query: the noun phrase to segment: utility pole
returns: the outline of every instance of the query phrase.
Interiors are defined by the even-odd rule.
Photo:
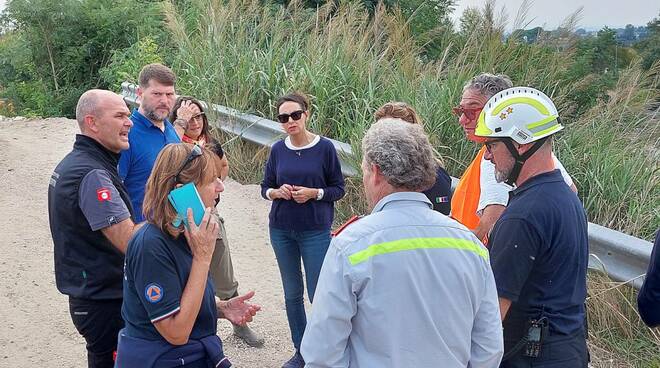
[[[619,42],[615,41],[615,76],[618,76],[618,43]]]

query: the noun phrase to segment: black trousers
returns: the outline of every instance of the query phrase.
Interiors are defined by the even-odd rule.
[[[513,356],[500,364],[500,368],[587,368],[589,359],[585,333],[583,329],[571,335],[563,335],[551,334],[545,338],[538,357],[532,358],[523,356],[523,349]]]
[[[124,322],[121,316],[122,299],[106,300],[97,300],[81,299],[69,297],[69,307],[72,320],[74,325],[80,334],[85,338],[87,351],[88,363],[88,368],[112,368],[114,365],[114,353],[117,348],[118,331],[124,327]]]

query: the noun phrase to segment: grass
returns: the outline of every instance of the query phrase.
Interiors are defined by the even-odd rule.
[[[660,331],[646,327],[641,320],[636,310],[636,290],[620,283],[612,282],[607,276],[597,272],[589,272],[588,285],[589,294],[587,300],[589,324],[589,343],[594,367],[629,367],[660,368]]]
[[[301,89],[312,97],[311,130],[348,143],[359,153],[360,140],[372,121],[372,114],[384,101],[399,100],[412,104],[419,112],[432,142],[452,176],[460,176],[478,148],[465,140],[462,131],[450,114],[450,107],[458,103],[464,81],[481,72],[507,73],[519,85],[531,85],[549,94],[558,106],[566,129],[556,139],[556,152],[576,183],[590,221],[636,236],[649,239],[660,226],[660,189],[658,113],[660,62],[648,72],[642,72],[636,64],[621,72],[619,81],[607,101],[594,101],[593,107],[575,106],[571,94],[588,80],[572,80],[567,71],[573,61],[571,48],[559,51],[553,44],[527,45],[502,40],[502,26],[492,24],[466,35],[441,34],[439,45],[444,49],[441,59],[427,61],[400,14],[377,8],[372,18],[359,4],[344,1],[337,7],[329,3],[314,10],[304,9],[295,0],[287,6],[269,5],[259,0],[194,0],[193,5],[185,9],[168,8],[166,16],[177,50],[173,50],[173,66],[179,78],[179,92],[262,116],[274,117],[274,99],[288,91]],[[599,360],[595,367],[658,367],[658,334],[643,327],[635,313],[635,293],[625,286],[613,288],[610,281],[590,275],[591,347]],[[267,150],[238,140],[231,140],[225,147],[229,155],[232,177],[244,183],[260,182]],[[361,190],[361,178],[347,180],[347,197],[337,204],[337,222],[366,209]]]
[[[304,9],[294,1],[288,6],[265,6],[261,0],[194,0],[194,6],[178,11],[171,6],[165,15],[178,49],[173,57],[181,92],[266,117],[274,116],[273,104],[277,97],[291,90],[302,90],[312,97],[311,130],[351,144],[358,153],[360,139],[372,121],[372,112],[384,102],[397,99],[411,103],[421,115],[432,142],[452,175],[459,177],[479,147],[466,141],[449,109],[459,101],[462,86],[467,79],[483,71],[507,73],[518,84],[535,86],[551,95],[564,116],[565,131],[558,136],[556,147],[557,154],[577,184],[590,221],[649,240],[660,225],[659,135],[657,108],[660,63],[645,74],[635,65],[621,72],[619,83],[610,93],[610,101],[600,101],[588,110],[572,104],[570,94],[581,81],[572,80],[565,74],[572,61],[570,50],[559,52],[551,45],[527,45],[501,40],[503,25],[495,22],[468,35],[445,34],[440,44],[446,48],[441,60],[424,62],[422,51],[408,31],[404,19],[397,13],[377,9],[372,17],[356,2],[344,2],[337,8],[330,3],[315,10]]]

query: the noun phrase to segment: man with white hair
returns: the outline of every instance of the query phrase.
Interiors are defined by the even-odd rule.
[[[417,367],[471,368],[497,367],[504,351],[495,284],[486,249],[469,230],[454,220],[432,210],[432,205],[422,192],[435,182],[436,164],[431,146],[421,126],[409,124],[397,119],[381,119],[368,130],[362,142],[363,158],[363,183],[368,203],[373,209],[371,214],[350,225],[333,239],[327,252],[320,276],[310,319],[302,341],[301,352],[308,368],[327,367]]]

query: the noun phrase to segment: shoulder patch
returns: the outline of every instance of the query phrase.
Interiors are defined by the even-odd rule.
[[[145,296],[147,300],[151,303],[156,303],[160,301],[162,299],[163,295],[163,290],[161,286],[155,283],[151,283],[146,286],[145,291]]]
[[[348,227],[348,226],[357,221],[363,217],[363,215],[354,215],[341,225],[335,230],[331,232],[331,236],[333,236],[334,237],[338,235]]]
[[[97,189],[97,198],[99,202],[108,201],[112,199],[111,197],[111,193],[110,189],[106,188],[101,188]]]

